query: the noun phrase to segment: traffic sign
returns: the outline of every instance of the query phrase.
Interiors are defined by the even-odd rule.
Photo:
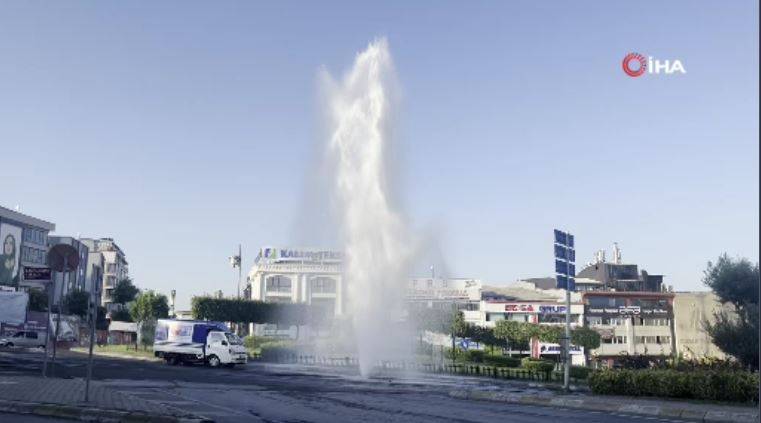
[[[554,253],[555,259],[556,287],[560,289],[565,289],[571,291],[575,290],[575,251],[574,244],[575,240],[572,234],[555,229],[554,232]]]

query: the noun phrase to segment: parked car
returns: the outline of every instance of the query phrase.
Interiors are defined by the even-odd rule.
[[[0,339],[0,346],[15,347],[13,346],[19,347],[44,348],[45,344],[45,332],[31,331],[20,331],[11,336]]]

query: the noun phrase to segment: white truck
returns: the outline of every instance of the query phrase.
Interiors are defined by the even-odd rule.
[[[167,364],[176,365],[182,363],[200,363],[215,367],[222,365],[233,368],[236,364],[247,364],[248,354],[240,338],[236,335],[230,332],[225,324],[220,322],[176,320],[172,319],[159,319],[156,326],[154,344],[154,355],[165,360]]]

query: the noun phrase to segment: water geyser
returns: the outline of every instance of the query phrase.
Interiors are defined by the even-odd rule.
[[[379,361],[406,359],[409,353],[408,334],[399,322],[402,314],[403,296],[414,248],[403,216],[394,204],[392,186],[394,164],[391,146],[392,108],[396,95],[394,70],[386,39],[379,39],[369,45],[366,50],[358,54],[351,69],[338,82],[326,76],[328,127],[327,157],[332,167],[332,192],[341,241],[345,255],[344,275],[349,293],[347,307],[353,321],[353,331],[362,375],[368,376]]]

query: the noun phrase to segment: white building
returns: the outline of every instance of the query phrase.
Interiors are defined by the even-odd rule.
[[[108,312],[114,311],[120,306],[113,303],[112,294],[116,283],[120,280],[128,277],[128,264],[125,254],[117,244],[110,238],[90,239],[84,238],[80,240],[89,248],[90,253],[101,253],[102,257],[102,267],[99,269],[93,269],[94,272],[102,271],[102,299],[101,304],[106,307]]]
[[[250,294],[250,299],[268,302],[303,303],[322,308],[325,315],[342,316],[346,309],[346,289],[342,275],[342,253],[326,249],[262,247],[248,276],[249,285],[245,292]],[[258,325],[255,331],[260,335],[289,335],[284,330],[291,331],[290,327],[286,328],[273,325]]]

